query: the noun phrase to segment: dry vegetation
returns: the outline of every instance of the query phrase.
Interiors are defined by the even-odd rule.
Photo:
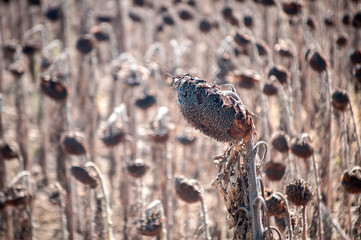
[[[361,149],[360,145],[361,111],[361,6],[358,0],[325,0],[319,1],[277,0],[171,0],[98,0],[0,0],[0,239],[169,239],[361,239]]]

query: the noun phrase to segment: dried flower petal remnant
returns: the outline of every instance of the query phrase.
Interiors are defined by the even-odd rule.
[[[214,84],[207,84],[206,81],[194,78],[188,74],[173,77],[175,80],[173,87],[177,90],[178,103],[183,117],[194,127],[206,135],[213,138],[218,141],[223,142],[231,142],[240,141],[243,139],[246,143],[255,131],[252,116],[253,115],[242,102],[232,86],[232,91],[222,91],[221,86]]]

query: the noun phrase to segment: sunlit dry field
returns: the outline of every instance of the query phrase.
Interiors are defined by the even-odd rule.
[[[98,0],[0,0],[0,240],[106,239],[110,240],[169,239],[361,239],[361,137],[361,3],[357,0],[302,1],[298,0]]]

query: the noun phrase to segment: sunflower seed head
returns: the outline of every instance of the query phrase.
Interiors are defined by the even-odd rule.
[[[91,188],[95,188],[98,184],[97,179],[91,175],[87,169],[83,167],[77,166],[72,166],[70,170],[72,175],[79,181],[85,185],[89,185]]]
[[[297,206],[306,206],[308,202],[312,199],[314,194],[307,182],[302,179],[298,178],[289,183],[286,187],[286,191],[287,199],[291,202]]]
[[[239,97],[236,93],[229,91],[221,91],[220,86],[213,84],[207,84],[206,81],[194,78],[188,74],[173,77],[176,79],[173,86],[177,92],[178,99],[178,103],[181,112],[186,121],[204,134],[221,142],[228,142],[241,141],[242,139],[247,142],[251,135],[255,133],[252,115],[253,115],[242,103]]]
[[[341,183],[344,188],[346,192],[353,194],[357,194],[361,193],[361,169],[359,166],[355,166],[351,171],[345,171],[342,176],[341,181]]]
[[[193,179],[186,179],[183,177],[177,177],[175,180],[175,188],[177,196],[184,201],[188,203],[192,203],[197,202],[201,200],[201,189],[198,183]]]

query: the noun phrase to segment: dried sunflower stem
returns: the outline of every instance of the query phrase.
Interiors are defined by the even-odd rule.
[[[90,167],[94,169],[96,173],[99,180],[104,199],[106,210],[107,225],[108,237],[109,240],[113,240],[113,232],[112,227],[113,229],[113,223],[111,217],[111,211],[108,198],[108,194],[105,188],[104,184],[104,180],[99,168],[95,163],[91,162],[87,162],[86,165],[86,167]]]
[[[346,167],[346,169],[349,169],[349,165],[348,152],[348,145],[347,132],[346,119],[345,114],[346,113],[342,112],[342,120],[341,118],[342,123],[341,123],[343,126],[343,135],[344,147],[343,152],[344,150],[344,159]]]
[[[359,157],[355,159],[358,159],[358,162],[354,164],[361,165],[361,148],[360,137],[356,122],[355,120],[354,113],[352,105],[352,101],[350,99],[350,110],[353,123],[354,127],[354,129],[356,136],[358,151],[357,149],[358,156]]]
[[[351,209],[351,205],[350,194],[346,193],[347,206],[348,220],[348,231],[350,238],[351,240],[352,238],[352,220]]]
[[[306,213],[306,205],[304,205],[302,209],[302,228],[303,226],[302,233],[302,240],[307,240],[307,228]]]
[[[319,239],[323,239],[323,223],[322,218],[321,203],[321,196],[320,192],[319,187],[318,173],[315,160],[314,153],[312,156],[312,160],[315,177],[316,192],[317,198],[318,211],[319,223],[318,232],[319,230]]]
[[[201,202],[202,208],[203,218],[205,230],[206,240],[210,240],[211,238],[210,236],[208,222],[207,217],[207,213],[206,206],[204,202],[203,196],[201,196]]]
[[[328,116],[327,121],[329,128],[329,135],[326,139],[325,145],[328,150],[327,158],[323,160],[325,160],[325,170],[324,177],[326,182],[325,183],[327,187],[326,191],[330,193],[328,194],[327,195],[326,203],[330,205],[332,197],[331,190],[332,189],[331,182],[331,168],[332,148],[332,120],[333,110],[331,101],[332,89],[330,71],[327,71],[326,74],[327,94],[327,100]]]
[[[340,235],[341,239],[346,240],[350,240],[350,239],[347,235],[343,230],[342,228],[337,221],[338,220],[333,219],[330,212],[329,211],[326,205],[322,202],[321,201],[322,212],[324,213],[325,217],[330,219],[332,224],[332,225]]]
[[[259,189],[257,181],[256,166],[256,162],[255,158],[257,153],[258,148],[253,146],[253,139],[252,136],[246,144],[245,149],[245,153],[243,156],[244,163],[248,174],[248,178],[249,188],[248,186],[249,194],[249,203],[254,203],[258,197]],[[250,207],[250,211],[252,218],[252,231],[254,240],[263,239],[263,228],[261,220],[261,214],[259,210],[252,207]]]
[[[62,235],[62,239],[68,239],[67,222],[65,212],[65,205],[66,207],[64,200],[64,196],[62,195],[66,194],[65,190],[62,187],[57,181],[55,184],[55,186],[58,190],[60,195],[59,198],[60,204],[59,202],[60,207],[59,212],[60,210],[61,222],[61,227]]]
[[[0,211],[0,217],[3,221],[0,225],[0,233],[4,232],[5,237],[10,240],[12,239],[10,232],[10,217],[7,209],[6,208]],[[6,160],[1,157],[0,158],[0,189],[5,189],[7,184],[6,182],[7,176],[6,166],[5,161]],[[3,80],[0,80],[0,139],[3,139],[3,128],[2,121],[3,101],[1,81]],[[0,79],[2,79],[1,64],[0,62]],[[1,43],[1,32],[0,34],[0,45]],[[1,58],[1,53],[2,51],[0,49],[0,56]]]
[[[20,152],[23,158],[23,167],[26,171],[31,169],[31,159],[29,159],[28,152],[28,118],[26,108],[27,99],[25,82],[22,77],[18,77],[20,78],[15,79],[15,103],[17,115],[16,124],[16,139],[19,146]]]

